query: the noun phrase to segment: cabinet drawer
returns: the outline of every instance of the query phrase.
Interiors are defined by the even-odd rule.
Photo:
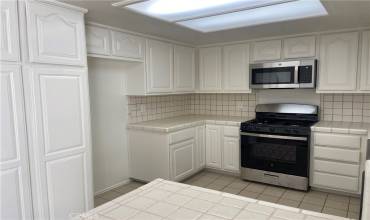
[[[240,129],[239,127],[231,126],[224,126],[224,136],[239,137]]]
[[[314,170],[317,171],[326,172],[335,174],[351,176],[356,177],[360,176],[359,175],[359,165],[350,164],[334,162],[330,161],[326,161],[314,159]]]
[[[326,133],[315,133],[314,136],[315,145],[328,146],[356,149],[360,148],[361,144],[361,137],[353,135],[334,134]]]
[[[359,191],[358,190],[359,181],[358,178],[343,176],[332,174],[327,174],[319,172],[314,172],[313,177],[313,184],[316,185],[332,188],[337,189],[355,192]]]
[[[191,128],[183,130],[170,134],[169,140],[169,144],[172,144],[180,142],[193,138],[195,138],[195,128]]]
[[[352,162],[359,163],[360,159],[360,151],[342,149],[336,148],[332,148],[316,146],[314,148],[314,158],[328,159],[341,161],[348,162]]]

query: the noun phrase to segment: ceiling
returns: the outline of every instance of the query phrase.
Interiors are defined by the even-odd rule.
[[[329,15],[327,16],[275,23],[271,24],[265,24],[257,26],[240,28],[209,33],[202,33],[149,17],[121,8],[111,6],[111,4],[119,1],[105,0],[63,0],[63,2],[82,7],[90,10],[86,15],[86,20],[142,33],[161,37],[196,45],[200,45],[231,41],[235,41],[294,34],[350,28],[363,27],[370,27],[370,0],[321,0],[327,10]]]

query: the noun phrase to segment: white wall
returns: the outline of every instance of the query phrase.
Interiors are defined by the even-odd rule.
[[[125,94],[125,71],[127,66],[132,64],[122,61],[117,61],[95,58],[89,58],[88,60],[90,93],[91,105],[92,129],[93,155],[94,193],[97,194],[126,182],[129,180],[128,157],[128,153],[126,129],[128,113],[127,106],[127,100]]]

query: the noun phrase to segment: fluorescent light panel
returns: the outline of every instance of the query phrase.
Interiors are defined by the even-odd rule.
[[[149,0],[125,6],[127,8],[136,12],[170,22],[195,30],[202,32],[210,32],[229,29],[284,21],[312,17],[327,15],[327,12],[319,0]],[[112,5],[119,6],[119,2]]]
[[[179,21],[202,17],[210,16],[227,12],[232,12],[244,9],[259,7],[267,5],[280,3],[294,0],[150,0],[126,6],[126,8],[130,9],[136,12],[170,22],[174,22]]]
[[[211,32],[242,27],[253,26],[270,23],[307,18],[327,15],[327,12],[319,0],[301,0],[297,1],[282,4],[274,5],[258,8],[231,13],[220,15],[178,22],[180,25],[202,32]]]

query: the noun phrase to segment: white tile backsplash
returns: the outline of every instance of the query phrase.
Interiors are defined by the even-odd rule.
[[[161,119],[188,114],[214,115],[251,117],[255,117],[255,106],[259,103],[258,96],[254,93],[250,94],[195,94],[175,95],[153,96],[128,96],[128,105],[129,123],[158,119]],[[320,94],[320,110],[321,120],[332,121],[369,122],[370,122],[370,94]]]

